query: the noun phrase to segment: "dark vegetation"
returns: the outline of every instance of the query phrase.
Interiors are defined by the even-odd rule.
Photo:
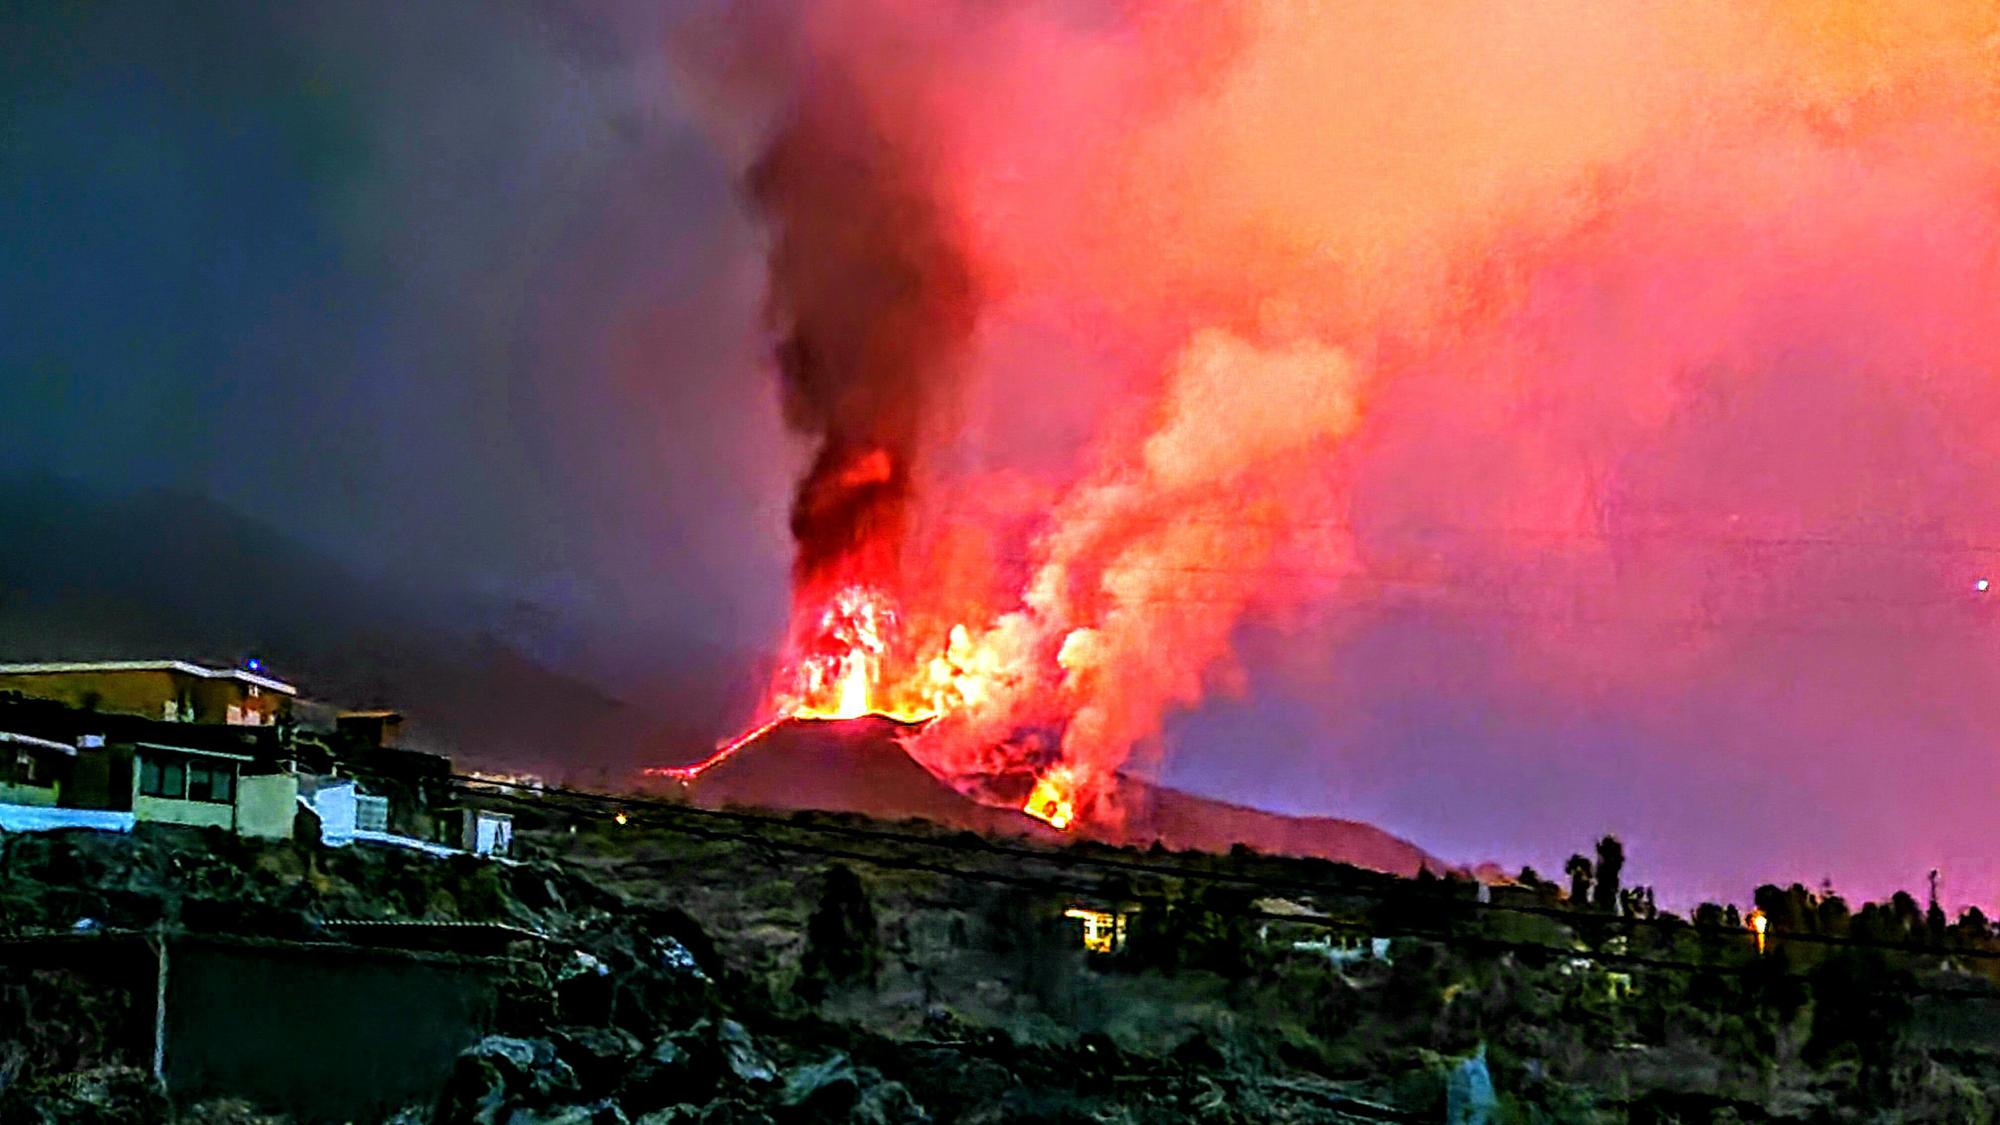
[[[1084,842],[1058,849],[820,813],[775,820],[636,805],[622,827],[600,805],[576,801],[521,832],[527,860],[515,866],[369,850],[250,844],[216,832],[144,831],[132,837],[71,833],[5,839],[0,864],[0,922],[7,933],[163,927],[335,942],[326,919],[399,917],[507,922],[551,935],[520,967],[490,1035],[467,1051],[435,1101],[406,1107],[398,1122],[1079,1121],[1483,1121],[1494,1122],[1989,1121],[2000,1094],[2000,937],[1976,910],[1953,921],[1907,895],[1854,910],[1829,888],[1758,887],[1752,905],[1770,924],[1762,956],[1738,907],[1707,903],[1684,919],[1658,909],[1611,837],[1569,862],[1560,885],[1529,871],[1489,895],[1453,877],[1400,880],[1320,861],[1124,850]],[[49,972],[0,972],[0,1121],[272,1120],[245,1103],[168,1104],[116,1033],[132,1019],[119,997]],[[1126,913],[1122,952],[1087,954],[1065,910],[1081,905]]]

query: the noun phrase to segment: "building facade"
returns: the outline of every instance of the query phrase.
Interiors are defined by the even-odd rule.
[[[0,692],[12,692],[30,698],[52,700],[81,711],[119,714],[164,721],[256,726],[288,721],[297,689],[285,682],[248,669],[210,667],[182,660],[0,664]]]
[[[292,836],[298,793],[298,777],[282,760],[253,752],[160,742],[112,743],[80,751],[73,768],[66,807],[132,812],[137,821],[225,829],[247,837],[278,839]]]

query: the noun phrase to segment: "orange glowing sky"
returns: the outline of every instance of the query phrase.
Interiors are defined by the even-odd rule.
[[[749,165],[774,131],[807,167],[877,171],[850,191],[760,186],[761,216],[780,247],[776,326],[870,363],[817,369],[824,411],[793,416],[807,433],[888,442],[910,482],[884,553],[869,564],[911,620],[962,624],[1004,670],[989,705],[946,717],[913,745],[935,770],[988,769],[1009,732],[1034,723],[1062,729],[1060,764],[1085,779],[1123,769],[1220,775],[1241,796],[1285,805],[1295,779],[1380,802],[1411,707],[1490,715],[1455,735],[1536,770],[1535,728],[1598,743],[1636,779],[1698,753],[1709,777],[1780,775],[1806,805],[1826,809],[1819,779],[1900,744],[1961,764],[2000,730],[1994,622],[1968,601],[1984,543],[2000,542],[2000,312],[1991,298],[2000,268],[2000,18],[1978,4],[961,4],[838,0],[697,24],[692,40],[736,48],[697,72],[719,145]],[[1275,698],[1309,734],[1277,746],[1214,719]],[[1479,661],[1475,679],[1375,661],[1401,631],[1432,659]],[[1444,846],[1499,851],[1534,836],[1482,816],[1481,833]],[[1676,859],[1665,814],[1641,813],[1629,831]],[[1804,832],[1774,863],[1816,863]],[[1894,692],[1918,668],[1952,686]],[[1958,836],[1912,849],[1969,851]]]

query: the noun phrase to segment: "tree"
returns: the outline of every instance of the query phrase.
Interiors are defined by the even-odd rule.
[[[1768,917],[1770,929],[1775,933],[1808,933],[1816,930],[1818,921],[1818,904],[1802,884],[1794,883],[1785,889],[1773,884],[1760,885],[1753,894],[1754,904]]]
[[[1197,888],[1174,905],[1170,920],[1179,948],[1179,962],[1183,967],[1211,971],[1230,978],[1238,978],[1249,974],[1256,965],[1255,941],[1247,914],[1248,902],[1242,894],[1231,889],[1205,885]]]
[[[1622,843],[1614,836],[1608,834],[1596,844],[1597,862],[1595,868],[1594,906],[1600,913],[1617,914],[1620,903],[1620,878],[1625,857]]]
[[[1570,892],[1569,899],[1573,907],[1580,909],[1589,906],[1593,877],[1593,869],[1590,860],[1580,854],[1573,854],[1565,864],[1565,871],[1570,881]]]
[[[1893,894],[1888,908],[1900,933],[1898,940],[1920,945],[1923,941],[1926,927],[1924,912],[1908,892],[1900,890]]]
[[[1808,1062],[1821,1066],[1843,1048],[1855,1052],[1861,1067],[1861,1083],[1864,1094],[1874,1097],[1886,1093],[1890,1066],[1897,1048],[1905,1039],[1915,1010],[1908,996],[1917,983],[1909,971],[1892,966],[1880,952],[1869,950],[1848,950],[1829,958],[1810,974],[1814,1000],[1811,1032],[1803,1054]]]
[[[801,991],[811,1000],[819,999],[829,982],[852,982],[873,979],[879,962],[880,948],[876,920],[866,888],[853,870],[837,863],[827,870],[819,903],[808,921],[806,946],[801,961]]]

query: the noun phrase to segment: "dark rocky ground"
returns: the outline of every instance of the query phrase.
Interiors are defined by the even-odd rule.
[[[463,1053],[436,1097],[398,1111],[395,1123],[1014,1122],[1471,1121],[1989,1121],[2000,1094],[2000,1033],[1985,979],[1918,945],[1895,957],[1798,941],[1761,960],[1736,936],[1590,917],[1474,910],[1469,885],[1398,880],[1315,861],[993,844],[941,830],[810,814],[770,823],[646,813],[619,827],[597,808],[523,831],[518,865],[364,849],[310,850],[190,831],[12,837],[0,844],[0,926],[7,933],[155,927],[334,942],[327,918],[421,918],[512,922],[551,937],[518,959],[490,1035]],[[128,1013],[109,995],[18,975],[0,978],[0,1122],[284,1121],[240,1100],[172,1106],[136,1066],[105,1046]],[[1123,956],[1086,955],[1062,910],[1081,901],[1137,905]],[[1389,959],[1342,964],[1296,945],[1328,934],[1299,915],[1342,918],[1393,939]]]

